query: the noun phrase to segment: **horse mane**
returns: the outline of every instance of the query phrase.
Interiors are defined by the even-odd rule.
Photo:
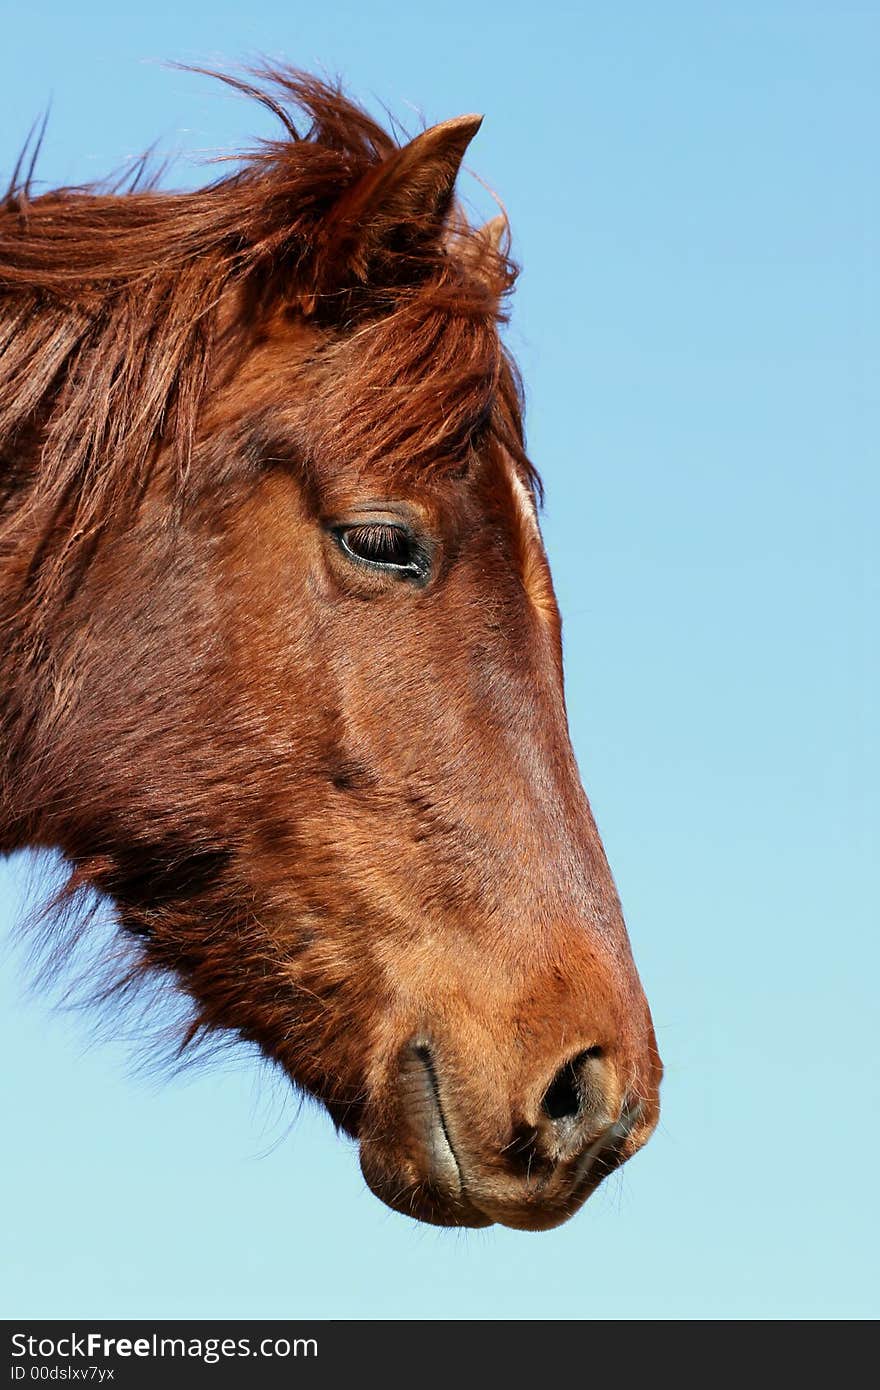
[[[394,138],[337,87],[295,70],[263,68],[249,79],[211,74],[258,101],[283,123],[284,138],[263,141],[237,158],[235,169],[196,191],[169,191],[144,178],[143,161],[125,187],[109,183],[60,188],[35,196],[32,179],[38,137],[25,177],[26,151],[0,204],[0,558],[11,553],[25,515],[52,540],[53,558],[27,573],[28,593],[38,607],[105,528],[143,495],[160,449],[170,445],[179,495],[186,490],[206,387],[230,335],[218,312],[221,302],[237,304],[239,334],[254,334],[281,302],[342,336],[370,325],[369,349],[360,355],[360,380],[346,385],[347,455],[392,468],[457,466],[486,427],[500,434],[535,486],[541,486],[522,448],[520,380],[497,335],[505,298],[517,273],[506,252],[489,247],[455,207],[443,242],[415,235],[388,247],[366,275],[353,271],[326,229],[343,221],[346,198],[398,148]]]

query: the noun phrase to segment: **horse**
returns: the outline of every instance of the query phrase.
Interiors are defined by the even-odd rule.
[[[661,1061],[615,886],[572,753],[564,697],[560,617],[539,525],[541,480],[525,449],[521,379],[501,336],[516,275],[505,213],[474,227],[455,196],[460,165],[482,119],[469,114],[397,139],[339,87],[292,68],[216,75],[270,110],[283,127],[195,191],[170,191],[141,164],[125,180],[36,192],[32,173],[40,137],[29,141],[0,207],[0,852],[53,850],[65,867],[64,904],[95,894],[111,907],[123,953],[118,988],[163,979],[187,1007],[180,1054],[207,1036],[249,1042],[357,1144],[365,1182],[390,1208],[434,1225],[548,1230],[572,1215],[607,1175],[642,1147],[658,1122]]]

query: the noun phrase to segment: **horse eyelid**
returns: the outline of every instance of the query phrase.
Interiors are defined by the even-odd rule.
[[[353,531],[361,531],[366,529],[364,522],[356,525],[340,526],[333,528],[333,534],[337,542],[347,557],[359,564],[404,575],[426,578],[430,568],[427,558],[417,542],[401,527],[395,527],[405,538],[412,549],[412,558],[403,564],[392,560],[384,560],[362,555],[348,543],[347,534]]]

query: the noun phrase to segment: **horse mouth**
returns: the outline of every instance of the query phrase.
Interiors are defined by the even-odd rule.
[[[363,1173],[375,1194],[392,1209],[432,1225],[479,1228],[498,1223],[518,1230],[548,1230],[563,1223],[582,1206],[601,1181],[628,1156],[625,1149],[641,1123],[641,1105],[623,1105],[617,1119],[603,1127],[577,1156],[550,1175],[523,1177],[504,1171],[502,1155],[485,1163],[472,1156],[457,1136],[454,1117],[444,1096],[431,1045],[419,1037],[404,1049],[399,1063],[398,1092],[405,1136],[392,1164],[377,1163],[378,1155],[361,1149]]]
[[[406,1048],[402,1056],[399,1075],[401,1094],[419,1155],[419,1167],[426,1175],[390,1204],[396,1208],[431,1224],[479,1228],[493,1224],[494,1219],[480,1210],[470,1198],[445,1111],[431,1047],[424,1039],[417,1039]]]
[[[411,1063],[409,1069],[405,1058],[401,1071],[403,1079],[408,1069],[424,1103],[416,1109],[417,1126],[420,1130],[431,1181],[457,1199],[462,1197],[464,1190],[464,1179],[445,1115],[431,1049],[427,1043],[417,1041],[410,1050]]]

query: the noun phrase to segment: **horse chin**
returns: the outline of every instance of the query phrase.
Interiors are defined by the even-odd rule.
[[[473,1205],[459,1186],[454,1189],[441,1186],[434,1179],[420,1175],[411,1160],[403,1159],[397,1164],[390,1154],[380,1157],[373,1146],[361,1144],[360,1160],[363,1176],[372,1193],[394,1211],[424,1223],[441,1227],[484,1228],[494,1224],[494,1219]]]

